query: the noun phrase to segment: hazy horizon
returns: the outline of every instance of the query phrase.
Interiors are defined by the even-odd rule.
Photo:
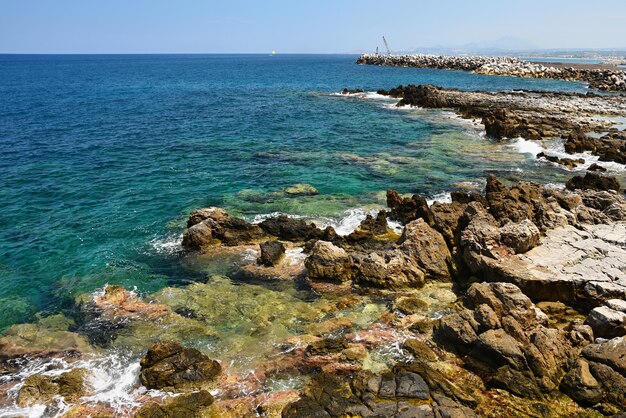
[[[374,50],[377,46],[383,51],[382,35],[386,36],[393,51],[403,51],[454,48],[520,50],[561,50],[626,49],[626,3],[615,0],[599,0],[590,11],[588,2],[556,0],[549,2],[534,0],[512,4],[488,0],[470,3],[450,0],[434,4],[424,4],[401,0],[389,4],[352,0],[336,4],[327,0],[309,4],[303,4],[279,0],[269,4],[244,0],[221,4],[211,4],[197,0],[173,3],[163,0],[112,1],[97,4],[71,0],[59,0],[54,2],[6,0],[0,4],[0,54],[32,54],[221,53],[266,53],[274,50],[280,53],[357,53]]]

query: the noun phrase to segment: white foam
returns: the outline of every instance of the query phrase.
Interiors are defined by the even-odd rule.
[[[121,353],[113,352],[103,356],[94,355],[74,362],[68,362],[63,359],[51,359],[46,361],[32,360],[17,373],[0,377],[0,383],[15,381],[21,382],[8,391],[9,397],[15,400],[20,389],[25,379],[35,374],[42,374],[50,376],[57,376],[72,369],[84,368],[90,371],[86,378],[87,383],[92,389],[89,395],[81,398],[78,403],[83,404],[105,404],[109,406],[117,413],[139,406],[138,398],[145,395],[163,397],[165,393],[158,391],[149,391],[139,384],[138,378],[140,365],[137,358]],[[30,418],[37,418],[45,416],[60,417],[74,405],[66,404],[59,397],[53,411],[45,406],[38,404],[28,408],[22,408],[15,404],[11,407],[0,410],[0,416],[26,416]]]
[[[452,202],[451,193],[449,192],[442,192],[433,196],[433,198],[429,200],[427,200],[428,205],[431,206],[436,202],[443,203],[450,203]]]
[[[182,251],[182,234],[171,234],[165,237],[155,238],[149,242],[150,244],[155,251],[159,254],[175,254]]]
[[[539,159],[542,163],[553,165],[561,169],[569,171],[586,171],[592,164],[596,163],[604,167],[610,172],[622,172],[626,171],[626,165],[614,162],[599,161],[599,157],[591,154],[591,152],[577,153],[570,154],[565,151],[564,145],[564,141],[545,141],[546,146],[539,145],[537,142],[521,138],[517,138],[511,144],[518,152],[531,155],[536,158],[537,154],[544,152],[548,155],[560,158],[580,159],[584,159],[585,162],[571,169],[569,169],[561,164],[549,162],[543,158]]]

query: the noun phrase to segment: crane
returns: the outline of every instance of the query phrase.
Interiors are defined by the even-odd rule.
[[[391,52],[386,39],[384,36],[382,37],[387,51],[388,56],[389,55],[391,55]]]

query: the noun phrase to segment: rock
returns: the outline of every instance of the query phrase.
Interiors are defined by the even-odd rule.
[[[510,248],[517,254],[526,252],[535,247],[539,244],[540,236],[540,231],[530,220],[526,219],[518,223],[511,222],[500,228],[500,238],[501,242]]]
[[[543,158],[551,162],[562,165],[566,167],[571,169],[576,167],[580,164],[584,164],[585,160],[583,159],[576,159],[576,160],[568,158],[561,158],[554,156],[550,156],[544,153],[545,152],[541,152],[536,155],[537,159]]]
[[[365,92],[361,89],[352,89],[344,88],[341,93],[345,95],[350,94],[362,93]]]
[[[260,256],[257,261],[260,264],[269,267],[276,266],[274,265],[278,264],[283,257],[285,253],[285,248],[283,244],[278,241],[266,241],[260,245]]]
[[[345,250],[330,243],[325,241],[317,241],[313,247],[310,254],[305,261],[308,277],[313,280],[327,280],[343,282],[351,280],[354,276],[354,272],[351,258]]]
[[[601,191],[612,190],[620,191],[621,186],[616,177],[604,176],[591,172],[587,172],[584,177],[580,176],[575,176],[566,182],[566,186],[569,190],[582,189],[588,189]]]
[[[587,360],[599,363],[605,364],[626,377],[626,337],[617,337],[605,342],[588,345],[582,350],[582,354]]]
[[[336,338],[325,338],[308,345],[305,351],[305,355],[310,356],[322,356],[338,353],[350,347],[345,340]]]
[[[190,215],[187,223],[188,229],[184,231],[182,244],[185,249],[195,251],[221,244],[231,246],[253,243],[259,241],[267,236],[258,225],[251,224],[242,219],[231,216],[221,208],[212,207],[194,211]]]
[[[592,163],[588,168],[587,170],[590,171],[606,172],[607,170],[606,168],[602,166],[595,163]]]
[[[496,387],[502,387],[517,395],[539,399],[557,387],[563,375],[567,370],[569,362],[576,354],[566,331],[546,327],[548,320],[517,287],[507,283],[474,283],[467,291],[466,305],[476,307],[474,312],[467,309],[442,317],[434,331],[434,339],[448,349],[467,355],[466,362],[469,367],[487,377],[486,381]]]
[[[396,241],[399,237],[394,231],[389,228],[386,217],[388,212],[382,210],[378,212],[377,217],[373,217],[369,213],[356,229],[345,238],[348,243],[353,244],[359,244],[361,248],[368,247],[374,247],[373,242],[380,241]]]
[[[63,396],[66,402],[75,402],[79,399],[87,394],[87,388],[85,380],[89,372],[87,369],[77,368],[70,371],[62,373],[57,378],[53,379],[58,386],[58,391],[59,395]]]
[[[393,304],[392,309],[406,315],[410,315],[418,313],[425,313],[428,309],[428,304],[418,297],[406,296],[405,297],[401,297],[395,300]]]
[[[598,337],[610,339],[616,337],[626,335],[626,313],[615,310],[607,306],[604,306],[595,308],[590,312],[588,317],[584,323],[592,327],[595,336]]]
[[[373,252],[365,256],[361,256],[353,255],[356,270],[355,282],[362,286],[370,286],[391,289],[397,289],[405,287],[420,287],[424,285],[425,275],[423,271],[419,268],[415,260],[406,255],[403,251],[396,249],[381,254]]]
[[[212,360],[195,349],[182,347],[179,343],[167,342],[161,342],[153,345],[141,360],[141,367],[140,380],[143,385],[150,389],[182,390],[190,388],[201,389],[214,381],[221,372],[221,365],[216,361]]]
[[[207,414],[214,403],[214,398],[207,390],[202,390],[197,392],[186,393],[168,400],[163,404],[159,404],[155,402],[151,402],[144,405],[135,413],[134,418],[206,418]],[[212,414],[210,416],[218,416]]]
[[[410,198],[403,198],[395,190],[387,190],[387,204],[391,211],[391,217],[396,220],[405,224],[420,218],[430,225],[433,223],[432,213],[430,211],[427,201],[422,196],[414,195]]]
[[[296,242],[302,242],[314,239],[323,239],[325,232],[317,228],[314,224],[310,224],[301,219],[291,218],[285,215],[280,215],[280,216],[267,219],[260,223],[259,226],[265,233],[277,237],[282,240]]]
[[[66,403],[75,402],[87,393],[87,388],[85,383],[86,369],[77,368],[67,372],[62,373],[57,376],[51,376],[40,374],[35,374],[26,378],[18,393],[17,402],[19,406],[24,407],[30,406],[36,404],[50,404],[55,396],[62,396]]]
[[[310,184],[306,184],[300,183],[301,184],[296,184],[286,188],[281,191],[290,196],[310,196],[319,194],[318,190]]]
[[[452,262],[452,258],[445,240],[442,235],[427,224],[424,219],[417,219],[406,224],[402,236],[398,242],[401,248],[408,256],[417,261],[417,265],[425,272],[425,277],[437,280],[450,280],[452,276],[451,272]]]
[[[583,404],[590,405],[596,404],[602,399],[603,395],[602,387],[590,372],[589,363],[583,359],[578,359],[575,366],[565,375],[560,385],[560,390],[568,395],[578,402]]]
[[[39,403],[49,403],[52,399],[52,398],[58,394],[58,385],[53,382],[51,377],[39,374],[34,374],[36,375],[29,376],[24,382],[18,393],[17,402],[19,406],[24,407]]]
[[[412,355],[417,359],[421,361],[436,361],[438,358],[432,349],[425,343],[417,339],[409,338],[402,343],[402,348],[407,352]]]

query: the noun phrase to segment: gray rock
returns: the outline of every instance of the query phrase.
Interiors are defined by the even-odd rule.
[[[608,339],[621,336],[626,334],[626,313],[612,309],[607,306],[593,308],[589,315],[584,323],[592,327],[595,336]]]

